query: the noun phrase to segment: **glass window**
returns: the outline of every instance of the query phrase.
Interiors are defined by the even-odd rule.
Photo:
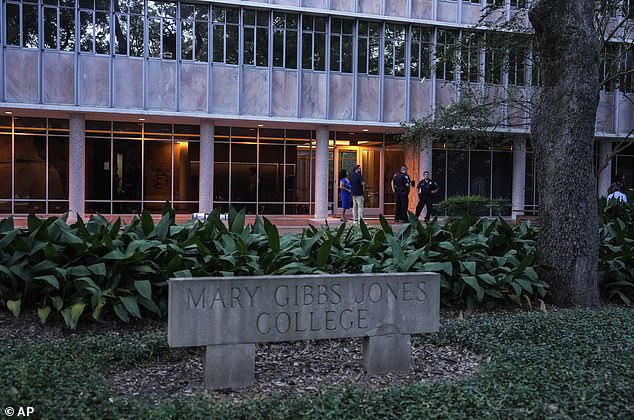
[[[135,56],[139,57],[143,56],[144,34],[144,30],[143,23],[144,19],[143,14],[143,0],[114,0],[114,40],[115,54]]]
[[[110,13],[109,2],[105,3],[99,0],[95,2],[91,0],[80,0],[80,47],[82,52],[93,52],[99,54],[110,54]]]
[[[21,45],[26,48],[38,48],[38,7],[37,2],[33,3],[25,1],[21,4],[22,8],[22,41]]]
[[[510,0],[510,6],[513,8],[526,8],[526,0]]]
[[[244,55],[243,60],[244,64],[262,66],[268,66],[268,53],[269,13],[265,11],[259,11],[243,9],[243,20],[244,24],[243,31],[243,47]]]
[[[69,166],[69,141],[68,137],[62,136],[48,136],[48,199],[68,200],[68,194],[69,180],[68,176]]]
[[[508,73],[509,85],[524,86],[526,83],[526,65],[527,53],[525,48],[517,46],[511,48],[509,52]]]
[[[381,31],[381,24],[378,22],[369,22],[359,21],[358,46],[358,72],[368,74],[379,75],[379,70],[380,43]]]
[[[0,184],[0,199],[11,199],[12,193],[12,187],[11,183],[12,175],[12,136],[9,134],[0,135],[0,178],[6,181],[1,183]]]
[[[417,27],[412,27],[411,54],[411,76],[417,78],[430,77],[431,49],[431,28]]]
[[[500,47],[501,41],[498,37],[487,33],[486,46],[485,69],[485,82],[493,84],[501,84],[504,65],[504,57],[505,51],[503,47]]]
[[[481,73],[480,70],[480,53],[482,46],[481,37],[478,33],[465,31],[462,35],[461,46],[461,57],[460,61],[461,81],[470,82],[477,82]]]
[[[330,71],[338,71],[346,73],[352,73],[353,50],[353,33],[354,21],[335,18],[331,18],[330,61]]]
[[[100,138],[86,137],[86,164],[85,168],[86,186],[86,200],[111,200],[111,170],[112,166],[111,157],[111,149],[110,132],[107,139]]]
[[[320,71],[325,70],[326,52],[326,36],[325,32],[326,26],[326,19],[323,17],[309,16],[302,16],[302,68]]]
[[[298,18],[297,14],[281,13],[274,12],[273,17],[273,66],[293,69],[297,69],[297,24]]]
[[[469,151],[463,151],[447,150],[447,197],[458,195],[468,195],[469,160]]]
[[[209,37],[208,30],[209,26],[208,21],[209,14],[208,5],[198,5],[182,3],[180,11],[181,15],[181,55],[183,60],[192,60],[204,62],[208,62],[208,41]]]
[[[489,5],[493,6],[497,8],[502,7],[504,7],[505,3],[505,0],[487,0],[487,5]],[[519,0],[514,0],[517,1],[521,1]]]
[[[491,151],[472,151],[470,154],[470,195],[477,195],[490,198],[491,170],[492,166],[491,157]]]
[[[149,56],[154,57],[172,60],[176,60],[176,3],[163,1],[148,0],[147,6],[148,8],[148,22]]]
[[[14,146],[15,172],[14,180],[15,186],[15,199],[46,199],[46,137],[35,135],[20,135],[15,136]]]
[[[12,3],[6,3],[5,7],[6,19],[6,25],[5,40],[8,45],[14,45],[19,46],[21,45],[20,36],[20,4]]]
[[[199,196],[199,173],[200,145],[198,141],[192,141],[189,139],[180,139],[176,138],[174,148],[174,201],[197,201]]]
[[[436,78],[444,80],[454,80],[455,67],[456,37],[456,31],[439,29],[437,32],[437,36],[435,60],[436,64]]]
[[[239,9],[226,8],[222,7],[212,7],[213,31],[213,61],[228,64],[238,64],[238,25],[239,19],[238,15]]]
[[[386,24],[385,29],[384,62],[384,74],[401,77],[405,77],[405,57],[406,35],[406,27],[402,25],[390,24]]]
[[[144,181],[143,198],[144,201],[156,201],[161,202],[158,207],[159,211],[162,206],[162,202],[168,201],[172,201],[172,144],[171,140],[144,140],[144,172],[143,177]],[[145,208],[149,208],[146,204]]]

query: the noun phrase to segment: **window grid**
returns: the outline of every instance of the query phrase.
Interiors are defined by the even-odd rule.
[[[354,36],[353,32],[355,21],[336,18],[332,18],[331,23],[330,58],[330,70],[337,72],[352,73],[353,49]]]
[[[105,0],[79,0],[79,5],[80,49],[81,52],[90,52],[98,54],[110,54],[110,2]]]
[[[142,57],[144,50],[144,3],[140,0],[131,0],[127,1],[115,2],[116,6],[114,12],[114,53],[118,55],[127,55],[137,57]]]
[[[436,73],[436,77],[441,80],[454,80],[455,78],[456,32],[451,30],[438,29],[437,33],[435,61]]]
[[[392,24],[385,24],[385,31],[384,58],[384,74],[392,76],[403,77],[405,76],[405,59],[406,37],[406,27],[402,25]]]
[[[364,74],[379,75],[379,70],[380,45],[381,39],[381,23],[375,22],[359,21],[358,26],[358,73]]]
[[[482,39],[480,34],[473,32],[468,32],[466,31],[462,33],[461,46],[461,57],[460,61],[461,81],[477,83],[481,74],[480,61],[480,54],[482,46]]]
[[[420,27],[412,26],[411,51],[411,63],[410,67],[411,71],[411,77],[419,78],[430,77],[431,59],[431,40],[432,32],[431,28]]]
[[[268,49],[269,27],[269,12],[265,11],[257,11],[250,9],[243,9],[243,63],[247,65],[252,65],[268,67]]]
[[[205,4],[194,4],[180,3],[181,36],[179,38],[181,42],[181,59],[190,61],[208,62],[209,24],[209,6]]]
[[[321,71],[325,71],[326,61],[326,20],[324,17],[310,16],[302,16],[302,69]]]
[[[238,64],[238,48],[239,38],[238,34],[239,22],[239,9],[235,8],[212,7],[213,33],[213,62],[229,64]]]
[[[292,69],[297,69],[298,16],[297,14],[273,12],[273,66]]]

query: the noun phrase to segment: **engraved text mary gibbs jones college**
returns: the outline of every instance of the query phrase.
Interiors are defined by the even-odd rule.
[[[229,278],[182,278],[169,280],[168,342],[171,347],[208,346],[207,365],[211,362],[209,354],[227,348],[218,357],[237,357],[240,352],[235,345],[251,345],[243,348],[250,360],[251,348],[256,351],[253,343],[352,337],[390,337],[391,343],[407,352],[407,368],[411,349],[408,335],[437,331],[439,323],[439,275],[432,273],[374,273],[360,274],[237,277]],[[368,366],[372,343],[365,342],[364,356],[369,373],[393,369]],[[222,387],[223,381],[218,382],[220,372],[215,373],[215,386],[209,378],[212,373],[206,365],[206,383],[208,388]],[[388,363],[398,349],[385,348]],[[229,381],[228,386],[241,386],[234,381]],[[225,371],[228,365],[226,360],[222,365]],[[375,356],[383,357],[374,351]]]

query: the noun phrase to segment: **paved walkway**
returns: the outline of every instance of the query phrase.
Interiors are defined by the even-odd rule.
[[[309,216],[295,216],[265,215],[259,217],[265,217],[276,226],[281,233],[301,233],[302,230],[311,225],[319,228],[323,226],[327,223],[330,226],[338,226],[342,223],[339,218],[331,217],[325,220],[314,219]],[[130,223],[133,219],[134,215],[103,215],[108,221],[115,221],[119,216],[124,223]],[[15,227],[23,228],[27,226],[27,216],[14,216],[14,223]],[[176,214],[176,223],[182,224],[192,219],[190,215],[181,214]],[[364,218],[364,222],[369,225],[379,225],[379,219],[377,215],[372,217]],[[250,224],[254,223],[255,215],[246,215],[245,219],[245,223]],[[153,214],[152,217],[156,223],[161,219],[161,214]],[[396,223],[391,220],[392,216],[386,216],[392,225],[401,225],[402,223]],[[50,217],[47,215],[37,215],[42,218]],[[352,224],[351,219],[346,223]]]
[[[303,229],[311,225],[318,228],[323,226],[327,223],[330,227],[337,227],[342,223],[338,217],[330,217],[325,220],[314,219],[309,216],[301,216],[289,215],[285,216],[277,215],[265,215],[259,217],[265,217],[278,228],[279,232],[284,233],[301,233]],[[107,215],[103,216],[109,221],[113,221],[120,217],[124,223],[130,223],[133,219],[134,215]],[[14,216],[14,226],[23,228],[27,226],[27,216]],[[371,216],[363,219],[367,225],[380,225],[379,216]],[[176,214],[176,223],[181,224],[191,220],[191,216],[186,214]],[[255,215],[246,215],[244,223],[251,224],[255,221]],[[386,218],[391,225],[401,226],[401,222],[397,223],[392,220],[393,216],[386,216]],[[161,214],[153,214],[152,217],[156,223],[161,219]],[[516,222],[507,218],[507,222],[514,224]],[[49,216],[39,215],[40,218]],[[351,219],[346,223],[351,224]]]

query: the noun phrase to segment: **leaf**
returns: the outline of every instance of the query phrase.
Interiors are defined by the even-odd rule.
[[[41,323],[45,324],[51,311],[51,307],[50,306],[46,306],[46,307],[39,308],[37,309],[37,313]]]
[[[476,273],[476,262],[474,261],[463,261],[465,262],[461,262],[461,263],[470,274],[475,275]]]
[[[388,239],[392,253],[395,259],[397,264],[401,264],[405,258],[403,250],[401,246],[400,241],[393,236],[390,236]]]
[[[157,237],[162,243],[166,238],[169,233],[170,228],[172,221],[171,214],[168,212],[164,213],[161,219],[157,225],[155,230]]]
[[[98,276],[106,277],[107,273],[106,271],[106,267],[104,263],[98,263],[88,266],[87,268],[93,275]]]
[[[264,218],[264,229],[266,233],[271,250],[277,253],[280,251],[280,240],[279,233],[275,225],[274,225],[266,218]]]
[[[14,317],[18,318],[20,314],[21,306],[21,300],[7,300],[6,303],[7,309],[12,313]]]
[[[66,308],[62,312],[63,317],[66,324],[72,330],[76,329],[77,324],[80,317],[83,312],[86,305],[85,303],[76,303],[71,306]]]
[[[465,276],[461,278],[470,286],[476,291],[476,296],[478,301],[481,302],[484,297],[484,290],[479,284],[475,276]]]
[[[444,272],[449,276],[453,275],[453,268],[451,263],[447,262],[427,262],[423,264],[422,271],[440,272]]]
[[[54,308],[59,312],[62,308],[64,303],[62,298],[58,296],[50,296],[50,298]]]
[[[193,277],[193,276],[190,270],[181,270],[173,273],[173,277],[176,278],[180,278],[184,277],[188,278]]]
[[[152,292],[151,285],[150,281],[146,280],[139,280],[134,282],[135,289],[138,291],[141,296],[147,299],[151,300],[152,298]]]
[[[244,229],[246,208],[243,207],[239,212],[235,213],[233,217],[230,217],[229,223],[230,227],[230,231],[233,233],[240,234]]]
[[[41,280],[47,283],[56,289],[59,290],[59,283],[56,277],[52,275],[43,275],[45,276],[40,276],[34,277],[34,280]]]
[[[0,241],[0,252],[4,251],[4,250],[7,246],[13,242],[18,235],[19,231],[18,228],[7,233],[6,234]]]
[[[471,225],[471,218],[468,214],[462,217],[462,218],[456,226],[454,232],[453,232],[455,240],[456,239],[458,239],[468,232]]]
[[[393,235],[393,231],[391,227],[388,222],[382,214],[380,214],[379,217],[380,224],[382,229],[385,234]]]
[[[535,257],[535,255],[533,254],[529,254],[524,257],[519,265],[514,271],[514,273],[520,273],[524,271],[533,261]]]
[[[141,318],[140,310],[139,309],[136,298],[131,296],[125,296],[119,298],[120,300],[123,304],[125,308],[129,313],[138,318]]]
[[[330,240],[326,240],[320,247],[317,253],[316,262],[316,266],[319,268],[323,268],[327,262],[330,255],[330,251],[332,243],[332,241]]]
[[[141,220],[141,227],[144,234],[147,238],[154,230],[154,222],[150,214],[146,209],[142,213],[140,220]]]
[[[521,278],[516,278],[515,280],[522,288],[523,289],[529,293],[533,293],[533,290],[531,282],[525,279]]]
[[[483,274],[478,275],[478,278],[489,284],[494,286],[497,285],[497,281],[496,278],[491,275],[487,273],[483,273]]]
[[[359,226],[362,234],[362,238],[365,240],[369,240],[371,239],[371,235],[367,226],[363,219],[360,219],[359,222]]]

